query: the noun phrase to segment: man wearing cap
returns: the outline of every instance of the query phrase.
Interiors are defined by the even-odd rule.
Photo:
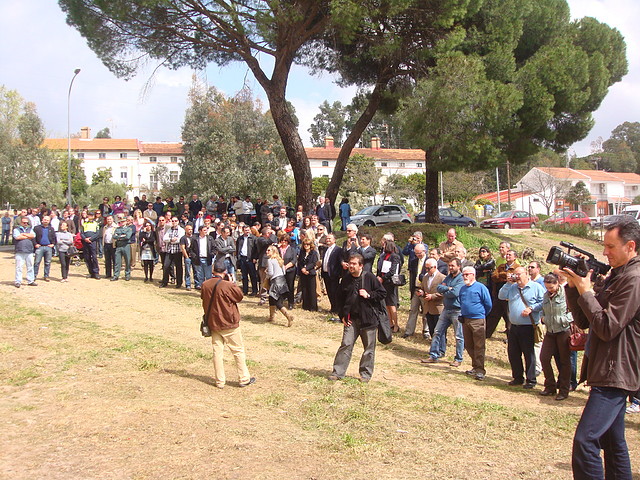
[[[89,210],[88,215],[88,219],[83,222],[80,229],[80,232],[83,244],[83,256],[88,269],[89,277],[96,279],[100,279],[99,272],[99,267],[97,255],[97,244],[102,235],[102,230],[99,224],[95,219],[95,212]]]
[[[122,266],[123,257],[125,262],[125,280],[129,282],[131,273],[131,253],[129,244],[132,233],[135,227],[126,224],[126,218],[122,213],[116,216],[117,222],[117,226],[112,236],[113,243],[115,247],[114,255],[115,259],[114,275],[111,279],[111,281],[118,281]]]

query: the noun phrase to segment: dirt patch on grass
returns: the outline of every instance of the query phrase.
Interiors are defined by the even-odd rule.
[[[227,387],[220,391],[213,386],[210,343],[199,335],[200,301],[196,293],[158,288],[140,281],[141,271],[134,270],[133,281],[112,283],[84,278],[84,268],[73,268],[69,284],[40,282],[38,288],[13,288],[13,255],[0,253],[0,411],[3,433],[0,443],[0,478],[101,479],[251,479],[424,478],[459,479],[536,478],[553,479],[570,478],[571,438],[588,393],[578,390],[565,402],[556,402],[505,384],[510,378],[502,333],[488,342],[488,378],[481,383],[464,376],[468,358],[458,370],[443,364],[426,367],[418,363],[429,347],[422,339],[395,339],[389,347],[378,347],[373,381],[365,386],[352,378],[334,384],[326,380],[341,334],[341,327],[326,321],[328,315],[295,310],[295,326],[286,329],[282,316],[273,325],[265,322],[267,310],[250,297],[241,304],[242,324],[251,372],[259,381],[249,388],[238,389],[233,366],[227,356]],[[629,415],[627,437],[631,447],[640,441],[640,419]],[[361,346],[356,346],[349,375],[356,376]],[[640,465],[640,452],[630,449],[634,466]],[[406,310],[400,313],[401,324],[406,321]],[[57,278],[57,263],[51,269]]]

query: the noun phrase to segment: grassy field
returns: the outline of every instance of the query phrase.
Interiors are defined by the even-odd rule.
[[[134,271],[134,281],[111,284],[83,278],[82,269],[73,270],[69,284],[49,283],[33,289],[11,287],[11,255],[0,253],[0,379],[3,434],[0,440],[0,479],[339,479],[401,479],[432,477],[442,479],[571,479],[570,454],[573,432],[588,393],[580,389],[563,403],[538,396],[539,388],[532,392],[505,386],[510,378],[503,335],[498,334],[487,343],[487,379],[480,383],[464,375],[469,360],[458,370],[443,364],[425,367],[419,363],[429,346],[421,338],[395,339],[390,346],[378,346],[373,381],[363,385],[355,379],[361,347],[357,345],[347,380],[335,383],[326,380],[341,334],[341,326],[326,322],[326,315],[295,310],[295,326],[286,328],[281,317],[273,325],[265,322],[267,311],[250,298],[241,303],[242,324],[251,372],[259,381],[249,388],[239,389],[230,357],[226,363],[228,383],[223,391],[213,387],[210,346],[196,331],[202,305],[194,292],[160,290],[139,280],[141,271]],[[635,472],[640,464],[640,419],[629,416],[627,433]],[[557,237],[526,234],[513,235],[513,245],[531,246],[544,254]],[[489,232],[478,231],[479,242],[500,241]],[[574,240],[591,251],[600,246]],[[403,309],[399,317],[404,324],[407,312]]]

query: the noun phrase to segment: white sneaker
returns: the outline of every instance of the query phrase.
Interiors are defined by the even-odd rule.
[[[626,408],[626,412],[627,414],[640,413],[640,404],[636,403],[632,403]]]

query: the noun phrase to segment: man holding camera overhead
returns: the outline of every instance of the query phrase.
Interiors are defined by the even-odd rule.
[[[607,258],[612,270],[597,294],[593,291],[589,274],[584,278],[568,268],[562,270],[567,278],[566,295],[569,308],[578,327],[589,328],[589,335],[585,351],[580,382],[585,379],[592,390],[576,430],[573,444],[572,463],[574,479],[593,479],[612,478],[630,480],[632,476],[624,425],[626,398],[631,391],[637,391],[640,385],[640,259],[637,254],[640,243],[640,226],[634,218],[628,216],[606,227],[603,255]],[[605,465],[604,472],[600,454],[601,448],[604,452]]]

